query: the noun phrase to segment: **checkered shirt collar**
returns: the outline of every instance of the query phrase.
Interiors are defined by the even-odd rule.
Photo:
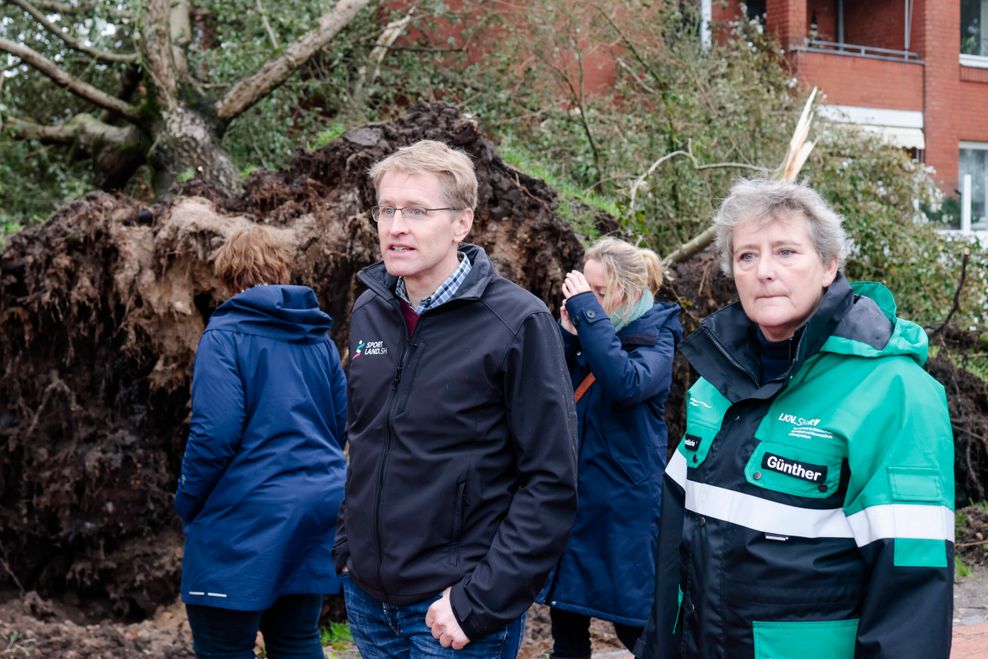
[[[459,264],[455,270],[443,281],[433,294],[423,299],[417,307],[413,306],[408,296],[405,282],[403,277],[398,278],[395,291],[396,295],[407,303],[419,316],[425,311],[439,306],[450,300],[471,271],[472,265],[469,258],[462,252],[458,252]]]

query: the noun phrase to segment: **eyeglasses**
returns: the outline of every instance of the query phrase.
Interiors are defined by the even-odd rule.
[[[464,209],[446,207],[442,208],[407,207],[402,208],[379,206],[371,209],[371,217],[376,222],[391,222],[399,211],[402,213],[403,218],[407,221],[423,220],[429,217],[431,212],[446,211],[458,211]]]

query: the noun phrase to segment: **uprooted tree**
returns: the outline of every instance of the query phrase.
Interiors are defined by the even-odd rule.
[[[68,145],[92,158],[97,186],[114,190],[126,184],[142,164],[151,165],[155,190],[166,191],[179,175],[197,174],[224,195],[239,192],[242,178],[222,142],[229,124],[281,85],[343,30],[371,0],[338,0],[290,43],[280,44],[260,2],[239,9],[260,18],[270,36],[269,57],[239,79],[229,79],[228,72],[211,70],[202,53],[231,45],[216,41],[208,10],[191,0],[45,2],[36,0],[9,0],[0,21],[0,50],[8,56],[0,64],[8,84],[0,123],[13,138]],[[40,76],[70,93],[72,99],[46,98],[32,79]]]
[[[227,198],[208,183],[196,181],[177,191],[174,200],[146,206],[131,198],[95,191],[65,206],[43,225],[11,236],[0,261],[0,454],[0,583],[17,581],[22,588],[53,594],[67,591],[109,604],[118,616],[143,616],[177,595],[181,539],[170,504],[186,432],[192,359],[209,314],[226,296],[211,269],[210,254],[230,232],[252,221],[272,226],[294,251],[292,281],[311,285],[334,320],[333,337],[339,342],[347,335],[347,312],[357,292],[356,271],[378,259],[376,232],[367,212],[375,198],[366,174],[369,165],[399,147],[424,138],[439,139],[466,151],[477,165],[480,201],[470,240],[485,247],[497,269],[545,299],[556,299],[564,272],[578,264],[583,249],[570,227],[555,214],[556,196],[544,183],[507,167],[474,124],[448,105],[417,105],[395,122],[353,129],[320,151],[299,154],[286,171],[253,173],[242,195]]]

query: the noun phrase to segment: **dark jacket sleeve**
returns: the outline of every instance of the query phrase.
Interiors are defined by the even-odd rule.
[[[571,333],[562,327],[563,326],[558,320],[556,324],[562,338],[565,360],[568,367],[573,367],[576,361],[576,357],[581,348],[579,337]]]
[[[517,618],[531,605],[547,575],[562,551],[576,512],[576,417],[571,383],[564,364],[560,335],[551,316],[546,311],[529,316],[516,334],[503,362],[503,393],[507,408],[507,420],[514,443],[518,489],[485,557],[465,579],[453,585],[450,598],[454,613],[468,639],[477,639]]]
[[[231,336],[219,331],[207,331],[201,339],[196,353],[192,389],[192,411],[189,436],[182,462],[182,467],[174,502],[175,509],[184,522],[189,522],[197,515],[235,453],[239,444],[245,416],[244,390],[236,359],[236,349]]]
[[[335,413],[335,429],[336,437],[341,449],[345,449],[348,436],[348,408],[347,383],[344,369],[340,361],[338,352],[335,345],[331,343],[331,349],[335,357],[333,361],[333,373],[331,373],[331,384],[333,401]],[[335,570],[339,574],[345,566],[349,556],[343,520],[344,520],[345,498],[339,506],[337,519],[336,534],[332,551]],[[349,480],[349,466],[346,473]]]
[[[338,509],[336,530],[332,552],[335,570],[338,575],[346,566],[350,555],[345,526],[345,517],[346,501],[345,494],[349,489],[351,473],[350,465],[348,460],[344,491],[344,497]],[[349,392],[347,383],[349,380],[348,376],[349,360],[346,367],[340,366],[344,384],[342,395],[344,399],[344,404],[348,406]],[[349,428],[349,407],[345,407],[347,414],[343,420],[346,428]],[[334,387],[334,401],[336,396],[336,391]]]
[[[346,501],[345,496],[340,504],[337,515],[337,523],[334,544],[332,550],[334,566],[337,574],[341,573],[346,566],[349,559],[350,552],[346,534],[345,523],[344,524]],[[351,472],[348,465],[346,477],[346,484],[344,488],[344,493],[349,489],[349,483]]]
[[[670,385],[675,346],[675,337],[671,331],[664,329],[660,331],[657,343],[652,347],[635,350],[633,355],[624,350],[609,318],[591,292],[585,292],[569,298],[565,304],[578,333],[584,356],[599,386],[603,387],[611,398],[625,405],[632,405],[648,399],[668,389]]]

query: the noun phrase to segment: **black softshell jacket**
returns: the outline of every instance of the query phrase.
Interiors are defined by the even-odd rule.
[[[473,266],[452,300],[422,314],[410,338],[394,291],[396,281],[379,262],[358,273],[368,288],[353,305],[349,345],[349,416],[350,464],[334,552],[338,571],[346,564],[355,583],[379,601],[402,605],[421,601],[452,585],[451,602],[454,614],[468,638],[477,639],[516,619],[529,607],[562,549],[576,512],[575,408],[558,329],[545,304],[495,271],[481,248],[467,244],[461,247]]]

